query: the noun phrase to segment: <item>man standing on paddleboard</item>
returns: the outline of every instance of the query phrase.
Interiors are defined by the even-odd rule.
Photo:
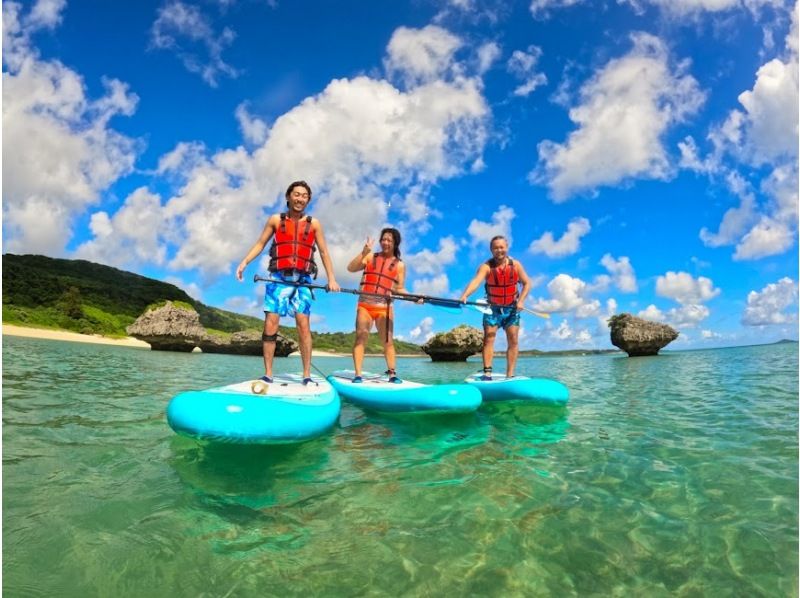
[[[309,319],[313,296],[310,288],[301,285],[311,284],[318,271],[313,255],[318,248],[328,281],[327,289],[334,292],[339,291],[320,221],[304,213],[312,197],[311,187],[304,181],[297,181],[290,184],[286,192],[287,212],[270,216],[260,236],[236,269],[236,278],[242,282],[245,267],[260,254],[271,239],[269,271],[271,280],[266,284],[264,304],[265,319],[262,337],[265,375],[260,379],[267,383],[272,383],[272,368],[280,317],[290,315],[295,317],[303,369],[303,385],[312,381],[310,376],[312,343]]]
[[[352,382],[357,383],[363,382],[361,374],[366,345],[373,322],[382,338],[383,350],[388,369],[386,373],[391,383],[403,383],[396,373],[396,356],[393,341],[393,308],[390,295],[397,294],[409,294],[404,287],[405,273],[405,264],[400,258],[401,234],[396,228],[383,228],[379,240],[381,251],[377,253],[372,252],[374,241],[368,237],[362,251],[357,254],[346,267],[351,272],[363,271],[359,289],[362,294],[357,306],[353,355],[355,373]]]
[[[502,327],[505,331],[507,341],[506,366],[506,377],[511,378],[514,374],[518,351],[520,312],[524,310],[524,301],[530,291],[531,283],[529,278],[520,262],[508,257],[508,243],[505,237],[499,235],[492,238],[490,242],[491,259],[480,265],[475,276],[467,286],[460,298],[462,304],[484,282],[488,302],[492,312],[483,316],[483,373],[482,380],[491,380],[495,338],[498,328]]]

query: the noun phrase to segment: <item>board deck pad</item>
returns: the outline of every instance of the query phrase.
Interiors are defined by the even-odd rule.
[[[422,387],[426,385],[401,378],[402,383],[389,382],[389,376],[386,374],[378,374],[367,372],[362,372],[362,377],[363,381],[361,384],[372,386],[380,386],[382,390],[398,390]],[[354,370],[340,370],[331,374],[332,377],[353,384],[358,385],[358,383],[351,382],[355,376]]]

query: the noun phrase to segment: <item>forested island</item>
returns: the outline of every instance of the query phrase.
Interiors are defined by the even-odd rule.
[[[145,311],[168,300],[190,305],[199,314],[200,322],[209,332],[224,335],[247,330],[261,330],[264,324],[261,319],[208,306],[194,299],[177,286],[107,266],[87,261],[60,259],[36,255],[3,254],[2,282],[3,296],[2,319],[4,323],[120,338],[127,336],[126,329]],[[312,333],[314,349],[348,354],[353,346],[354,332]],[[423,355],[421,348],[416,344],[395,340],[396,351],[401,354]],[[367,347],[368,353],[381,354],[381,342],[377,335],[371,335]],[[280,326],[280,334],[295,341],[297,337],[295,328]]]

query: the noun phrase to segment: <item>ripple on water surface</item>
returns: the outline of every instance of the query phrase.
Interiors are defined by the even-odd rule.
[[[520,359],[520,374],[561,379],[572,391],[568,407],[556,409],[495,404],[458,417],[400,417],[371,414],[344,403],[338,425],[326,436],[297,446],[243,447],[201,443],[173,434],[163,414],[169,398],[181,390],[212,387],[259,374],[260,359],[233,356],[159,353],[135,349],[5,337],[3,368],[4,467],[3,588],[9,595],[230,596],[363,594],[374,595],[797,595],[797,345],[671,353],[638,359],[604,356]],[[404,377],[433,383],[459,381],[480,364],[434,364],[417,358],[400,361]],[[325,372],[348,366],[347,358],[319,358],[314,363]],[[296,371],[298,360],[277,360],[280,371]],[[367,368],[381,370],[381,360],[368,359]]]

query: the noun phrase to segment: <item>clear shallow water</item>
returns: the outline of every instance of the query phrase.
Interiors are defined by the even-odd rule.
[[[573,393],[567,409],[494,406],[468,416],[419,418],[377,416],[345,404],[337,427],[322,439],[291,447],[238,447],[206,445],[173,434],[163,414],[169,398],[179,391],[237,381],[260,373],[260,359],[234,356],[160,353],[128,348],[3,337],[3,591],[9,596],[295,596],[320,595],[797,596],[798,576],[798,345],[782,345],[665,354],[656,358],[586,357],[520,359],[518,373],[561,379]],[[427,382],[455,381],[480,364],[436,364],[420,359],[401,359],[401,375]],[[350,365],[348,358],[317,358],[314,363],[325,372]],[[276,360],[279,371],[296,371],[298,359]],[[383,360],[367,359],[367,367],[379,372]]]

